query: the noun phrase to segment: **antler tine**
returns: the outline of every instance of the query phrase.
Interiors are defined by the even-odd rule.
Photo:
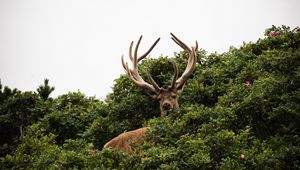
[[[199,50],[198,49],[198,42],[196,41],[195,51]]]
[[[143,55],[138,58],[137,62],[138,62],[143,59],[149,54],[159,41],[160,39],[159,37],[152,45],[148,50],[149,51],[146,51]]]
[[[133,61],[132,61],[135,68],[137,65],[137,61],[138,61],[137,57],[138,53],[137,55],[138,51],[139,45],[142,39],[142,35],[141,35],[136,45],[134,53]]]
[[[185,50],[189,51],[190,52],[191,51],[189,47],[183,42],[172,33],[170,33],[172,37],[171,37],[174,42],[176,43]]]
[[[148,79],[150,82],[154,87],[157,91],[160,91],[161,88],[160,88],[151,75],[150,71],[148,69],[146,73]]]
[[[123,54],[121,57],[121,59],[122,65],[125,70],[126,70],[126,66],[127,62],[125,65],[124,56]]]
[[[189,50],[190,49],[186,47],[175,39],[175,38],[172,37],[171,39],[178,45],[183,49],[186,50],[186,48],[188,52]]]
[[[129,48],[129,57],[131,61],[132,62],[133,62],[132,49],[134,41],[132,41]]]

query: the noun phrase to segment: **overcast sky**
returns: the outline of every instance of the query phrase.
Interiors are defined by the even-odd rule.
[[[55,96],[79,90],[89,96],[96,96],[103,99],[110,92],[115,80],[124,72],[120,60],[122,54],[127,55],[130,42],[138,39],[140,35],[144,35],[140,48],[141,54],[160,36],[161,40],[149,56],[153,57],[170,55],[181,50],[170,38],[171,31],[189,45],[194,45],[195,40],[198,40],[200,47],[210,53],[215,51],[219,53],[227,51],[231,45],[238,47],[244,42],[255,41],[263,36],[264,30],[272,25],[285,25],[293,27],[300,26],[300,0],[294,0],[181,0],[55,0],[0,0],[0,78],[3,85],[22,90],[35,90],[43,82],[44,78],[50,79],[50,84],[56,88],[51,96]]]

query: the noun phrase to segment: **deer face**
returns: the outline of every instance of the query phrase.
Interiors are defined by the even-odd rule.
[[[173,67],[174,69],[174,73],[172,83],[170,87],[166,89],[159,87],[152,77],[149,71],[147,73],[148,82],[145,81],[140,75],[138,71],[138,62],[143,59],[148,55],[158,42],[160,38],[157,39],[147,52],[146,51],[143,55],[138,57],[137,52],[138,54],[138,48],[142,38],[142,35],[137,43],[133,53],[132,47],[134,42],[132,41],[129,48],[129,58],[131,61],[133,66],[130,69],[127,62],[126,64],[122,55],[122,64],[129,78],[132,82],[138,86],[143,88],[151,92],[153,98],[159,101],[160,105],[161,116],[165,116],[169,112],[179,108],[177,98],[179,93],[182,89],[189,76],[190,76],[195,68],[197,58],[196,53],[198,46],[197,41],[195,47],[190,48],[184,43],[174,35],[171,32],[172,40],[181,47],[188,52],[189,56],[187,65],[185,70],[182,75],[178,79],[178,67],[176,63],[172,62]]]
[[[177,99],[177,92],[172,90],[173,89],[161,89],[160,93],[157,95],[151,96],[155,99],[158,100],[160,105],[160,109],[161,117],[165,116],[169,112],[174,111],[172,110],[177,110],[179,107]]]

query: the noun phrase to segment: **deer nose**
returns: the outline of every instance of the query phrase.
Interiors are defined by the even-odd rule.
[[[171,105],[168,103],[164,103],[163,106],[163,110],[168,111],[172,110],[171,109]]]

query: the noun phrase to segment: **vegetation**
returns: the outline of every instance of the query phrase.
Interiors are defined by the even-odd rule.
[[[23,92],[0,85],[0,169],[177,169],[300,169],[300,28],[292,30],[287,26],[277,27],[273,26],[265,31],[265,37],[254,43],[245,43],[239,48],[231,47],[228,52],[221,54],[206,54],[204,50],[198,51],[198,60],[195,72],[188,82],[180,98],[180,111],[172,113],[163,119],[159,117],[158,104],[148,96],[146,92],[132,84],[125,75],[121,75],[115,82],[112,92],[104,102],[92,97],[88,97],[79,92],[69,93],[53,98],[49,97],[54,88],[50,86],[47,79],[35,92]],[[110,150],[102,150],[103,145],[112,138],[125,131],[136,129],[143,126],[148,126],[152,127],[147,137],[152,140],[143,144],[143,153],[136,153],[128,155]],[[185,52],[175,53],[175,58],[163,57],[145,60],[140,66],[142,75],[149,66],[154,79],[161,85],[166,87],[171,81],[172,67],[169,61],[176,60],[182,73],[185,67],[187,56]]]

